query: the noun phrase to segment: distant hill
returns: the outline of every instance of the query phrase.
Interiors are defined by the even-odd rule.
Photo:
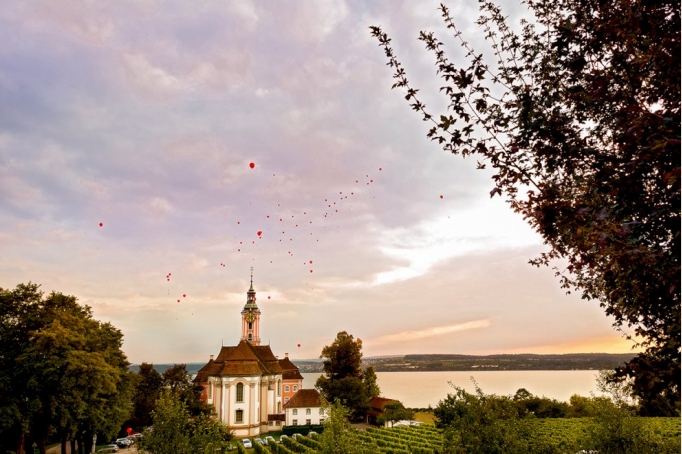
[[[596,370],[613,369],[631,360],[636,354],[579,353],[581,354],[507,354],[485,355],[434,354],[412,355],[405,355],[400,361],[396,358],[376,359],[368,358],[365,362],[374,366],[376,371],[459,371],[482,370]]]
[[[613,369],[632,359],[636,354],[578,353],[580,354],[508,354],[486,355],[434,354],[406,355],[370,357],[362,358],[365,366],[372,365],[377,372],[410,371],[458,371],[481,370],[596,370]],[[322,362],[318,359],[304,359],[298,360],[289,358],[304,373],[323,372]],[[193,375],[207,363],[186,363],[187,371]],[[162,373],[174,364],[168,363],[153,364],[155,369]],[[129,368],[136,373],[139,369],[139,365],[133,365]]]

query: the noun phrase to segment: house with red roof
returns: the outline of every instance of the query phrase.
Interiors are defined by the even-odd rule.
[[[283,391],[282,395],[284,404],[286,405],[298,390],[302,389],[303,378],[297,366],[294,365],[290,360],[287,353],[285,353],[285,358],[278,361],[282,369]]]
[[[323,424],[326,416],[324,407],[327,403],[316,389],[299,389],[288,402],[284,404],[285,414],[285,423],[287,426],[308,425],[306,426]]]

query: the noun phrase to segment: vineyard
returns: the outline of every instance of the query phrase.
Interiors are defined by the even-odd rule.
[[[416,427],[376,428],[369,428],[365,431],[357,431],[358,441],[377,453],[392,454],[430,454],[440,452],[442,443],[441,431],[432,426],[423,425]],[[283,437],[280,444],[270,443],[266,446],[255,443],[253,450],[246,450],[240,445],[236,445],[240,454],[250,451],[260,454],[276,454],[317,453],[321,452],[321,445],[318,440],[320,435],[314,434],[310,437],[298,434],[295,438]]]
[[[388,454],[436,454],[442,451],[442,432],[431,425],[424,424],[420,426],[385,428],[369,428],[365,431],[359,430],[356,435],[358,441],[374,452]],[[562,452],[574,453],[588,437],[591,418],[548,418],[546,419],[527,419],[526,423],[531,425],[534,433],[548,440]],[[318,453],[322,451],[318,433],[307,436],[298,434],[294,437],[282,437],[281,443],[270,443],[266,446],[254,442],[254,448],[245,450],[239,442],[236,447],[240,454],[250,453],[267,454]],[[680,418],[646,418],[646,428],[654,434],[656,438],[669,441],[680,446]]]

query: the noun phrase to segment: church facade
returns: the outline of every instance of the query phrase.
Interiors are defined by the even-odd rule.
[[[284,406],[284,384],[291,390],[295,384],[299,390],[302,385],[302,377],[296,366],[286,357],[281,360],[274,355],[269,345],[261,345],[260,334],[260,311],[256,303],[256,293],[253,287],[253,273],[250,287],[247,293],[247,301],[241,313],[241,335],[239,343],[235,346],[223,346],[216,358],[211,354],[208,363],[199,370],[194,382],[203,386],[202,399],[207,403],[213,405],[220,421],[229,426],[237,437],[255,437],[281,429],[285,419]]]

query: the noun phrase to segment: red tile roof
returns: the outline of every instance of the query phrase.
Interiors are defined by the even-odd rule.
[[[222,347],[220,352],[215,360],[211,360],[199,370],[197,376],[194,381],[198,383],[203,383],[207,381],[209,376],[232,375],[259,375],[282,374],[282,369],[278,361],[272,352],[270,346],[253,346],[248,342],[243,340],[236,346]]]
[[[288,357],[279,360],[279,364],[283,371],[283,380],[302,380],[303,378],[297,366],[290,361]]]
[[[399,402],[397,401],[398,400],[381,397],[375,396],[370,399],[370,400],[369,404],[372,409],[377,409],[375,410],[383,411],[385,406],[390,403],[395,402]]]
[[[318,407],[320,407],[326,403],[324,399],[316,389],[299,389],[292,397],[284,406],[284,408]]]

